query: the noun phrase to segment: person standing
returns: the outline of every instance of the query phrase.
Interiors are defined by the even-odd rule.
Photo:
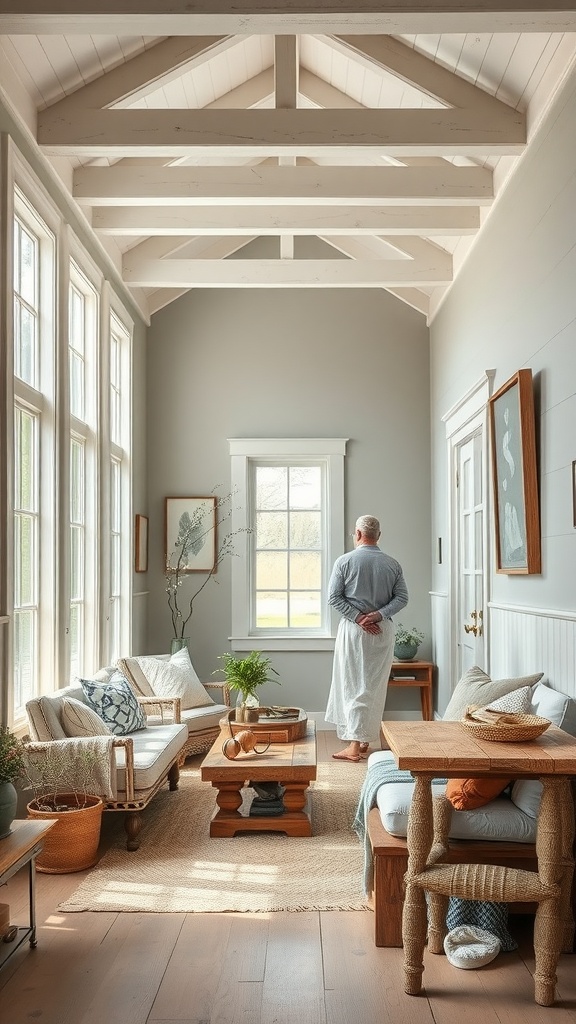
[[[336,639],[331,686],[324,720],[336,725],[338,738],[347,741],[347,747],[331,756],[338,760],[357,761],[367,752],[370,742],[378,739],[385,703],[389,676],[393,658],[395,630],[391,618],[408,604],[408,592],[400,564],[377,545],[381,534],[378,518],[363,514],[355,523],[354,550],[336,558],[329,583],[329,604],[341,613]]]

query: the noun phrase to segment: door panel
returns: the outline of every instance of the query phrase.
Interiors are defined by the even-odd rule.
[[[460,675],[474,665],[484,666],[484,583],[483,576],[484,508],[482,451],[482,432],[478,432],[456,447],[457,481],[457,496],[458,564],[457,575],[458,585],[457,618],[458,668]]]

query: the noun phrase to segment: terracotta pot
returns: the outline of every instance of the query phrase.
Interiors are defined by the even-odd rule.
[[[103,801],[97,796],[78,797],[85,800],[85,806],[77,806],[76,794],[66,793],[56,795],[56,802],[69,805],[70,809],[65,811],[43,811],[37,809],[37,804],[42,803],[42,799],[32,801],[27,805],[28,817],[33,819],[48,820],[56,820],[57,824],[44,837],[42,850],[36,858],[36,870],[45,873],[69,873],[84,870],[97,864],[102,814],[104,807]]]

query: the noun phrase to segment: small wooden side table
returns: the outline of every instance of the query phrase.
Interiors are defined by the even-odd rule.
[[[433,674],[435,667],[433,663],[425,661],[401,661],[392,663],[389,686],[416,687],[420,688],[420,696],[422,719],[427,722],[433,720]]]
[[[32,949],[37,945],[35,907],[35,857],[41,851],[45,834],[58,823],[54,820],[50,821],[14,820],[11,833],[0,841],[0,887],[23,867],[28,865],[29,889],[29,927],[19,927],[16,938],[11,943],[0,943],[0,968],[27,939]]]
[[[537,902],[534,932],[535,972],[535,1002],[550,1007],[555,1000],[556,968],[560,952],[572,951],[574,927],[570,897],[574,871],[573,847],[574,813],[570,781],[576,774],[576,739],[553,725],[535,740],[519,743],[482,740],[472,736],[459,721],[407,722],[383,721],[382,730],[400,768],[409,770],[416,780],[407,824],[408,865],[402,927],[406,994],[416,995],[421,989],[427,925],[426,892],[430,901],[429,952],[442,952],[448,896],[497,902]],[[441,863],[449,818],[445,818],[443,835],[434,835],[434,826],[450,806],[447,800],[439,801],[437,819],[433,821],[432,778],[444,776],[450,778],[474,777],[537,778],[543,787],[536,837],[537,872],[485,864]]]

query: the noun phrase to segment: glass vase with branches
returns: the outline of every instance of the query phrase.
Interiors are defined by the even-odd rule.
[[[231,519],[234,492],[232,491],[222,497],[217,497],[214,505],[209,501],[198,506],[192,513],[184,512],[180,517],[178,524],[178,534],[172,551],[168,553],[164,574],[166,583],[165,589],[172,623],[174,638],[183,641],[185,637],[185,629],[193,614],[195,601],[212,578],[216,584],[215,574],[220,564],[229,556],[235,555],[234,539],[239,533],[250,532],[250,529],[242,528],[227,532],[217,543],[214,561],[205,578],[189,597],[182,589],[191,580],[188,566],[190,557],[198,554],[209,535]]]

